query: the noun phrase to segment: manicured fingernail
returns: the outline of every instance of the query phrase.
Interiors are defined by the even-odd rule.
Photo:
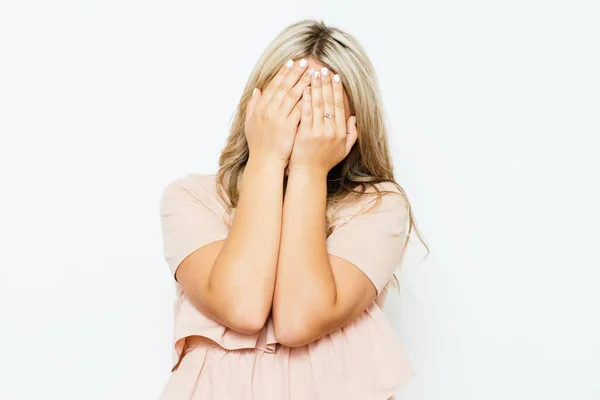
[[[285,66],[288,68],[290,68],[294,65],[294,61],[291,59],[290,59],[286,62]]]
[[[300,68],[301,67],[305,67],[307,63],[306,59],[301,59],[299,63]]]
[[[322,67],[324,68],[321,68],[321,74],[325,76],[329,74],[329,72],[327,68],[326,67]]]
[[[340,78],[338,74],[335,74],[333,77],[334,82],[338,83],[339,81],[340,83]]]
[[[252,94],[253,97],[256,93],[257,91],[257,88],[254,88]]]
[[[357,117],[353,116],[353,124],[356,125],[356,118]]]
[[[314,75],[315,79],[319,79],[320,78],[320,74],[319,71],[314,71]]]

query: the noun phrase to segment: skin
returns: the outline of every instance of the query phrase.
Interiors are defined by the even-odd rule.
[[[247,334],[259,332],[272,311],[276,339],[283,345],[291,347],[302,346],[343,326],[364,311],[376,297],[376,289],[364,273],[350,262],[327,253],[325,227],[327,172],[346,157],[357,138],[358,133],[349,112],[349,100],[340,82],[333,82],[333,73],[323,74],[323,64],[309,57],[305,66],[297,60],[290,68],[284,66],[263,91],[257,89],[247,106],[245,126],[250,156],[242,178],[239,201],[234,220],[227,238],[204,246],[187,257],[177,269],[177,279],[194,305],[207,315],[231,329]],[[284,175],[288,175],[285,197],[282,204]],[[324,118],[324,113],[335,115],[333,119]],[[312,67],[319,74],[309,73]]]
[[[307,68],[307,72],[312,72],[309,70],[317,71],[321,71],[321,67],[322,68],[326,66],[313,58],[306,58],[308,64]],[[348,117],[350,116],[350,108],[349,104],[350,102],[348,97],[346,91],[342,88],[344,99],[344,115]],[[289,164],[285,169],[285,175],[288,176],[289,174]],[[332,74],[333,74],[333,71],[328,71]],[[300,60],[295,60],[298,61]]]

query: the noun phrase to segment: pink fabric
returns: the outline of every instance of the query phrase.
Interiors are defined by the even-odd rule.
[[[405,202],[399,195],[384,195],[379,204],[365,215],[353,216],[362,209],[369,206],[369,195],[359,202],[338,207],[334,215],[342,220],[327,240],[329,253],[346,259],[362,270],[374,284],[379,296],[363,314],[344,327],[305,346],[290,348],[278,344],[273,333],[273,323],[270,318],[260,333],[245,335],[229,329],[206,316],[190,303],[180,286],[176,281],[175,319],[172,373],[159,400],[255,399],[300,400],[314,399],[335,400],[339,399],[384,400],[390,397],[414,376],[414,371],[384,314],[380,309],[404,244],[407,213]],[[217,195],[215,177],[207,174],[189,174],[168,184],[161,197],[160,207],[165,259],[173,274],[183,259],[202,246],[227,238],[229,223],[224,205]],[[208,338],[213,342],[189,348],[185,346],[186,338],[195,335]],[[381,189],[393,189],[393,184],[380,184]]]

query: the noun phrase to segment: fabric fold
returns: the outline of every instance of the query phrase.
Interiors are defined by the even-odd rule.
[[[414,371],[384,314],[375,301],[363,314],[345,326],[305,346],[289,348],[276,342],[271,317],[260,332],[254,335],[243,335],[226,328],[199,312],[186,299],[181,304],[179,319],[185,321],[184,326],[190,328],[177,330],[178,356],[178,366],[173,374],[161,399],[193,399],[197,397],[187,397],[191,387],[195,387],[194,394],[203,393],[209,399],[223,398],[254,399],[259,392],[266,399],[293,400],[305,398],[335,400],[378,400],[389,399],[414,376]],[[192,348],[184,348],[186,335],[201,335],[215,342],[210,344],[203,343]],[[236,371],[237,385],[229,385],[231,371]],[[204,370],[204,377],[197,378],[199,368]]]
[[[386,399],[392,396],[414,376],[414,371],[384,314],[377,304],[373,303],[362,315],[344,327],[314,342],[307,345],[316,386],[322,399],[350,399],[373,400]]]
[[[269,353],[275,352],[277,343],[274,333],[273,323],[270,317],[265,326],[261,331],[255,334],[243,334],[228,328],[207,316],[198,310],[191,302],[187,296],[182,295],[175,306],[174,349],[172,371],[176,369],[181,360],[183,354],[186,337],[197,335],[202,336],[214,342],[226,350],[252,349],[253,348]]]

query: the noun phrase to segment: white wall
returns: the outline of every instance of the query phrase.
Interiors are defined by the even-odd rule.
[[[410,197],[419,223],[434,253],[419,266],[422,248],[414,246],[402,278],[405,291],[385,308],[417,369],[417,376],[398,396],[402,400],[600,399],[600,356],[598,223],[600,106],[598,6],[591,1],[327,2],[218,2],[65,1],[5,1],[0,4],[0,156],[2,261],[0,265],[0,399],[156,399],[168,376],[171,352],[173,285],[162,257],[157,203],[164,184],[188,172],[215,172],[230,118],[249,73],[262,50],[281,29],[300,18],[314,17],[352,32],[365,45],[378,71],[390,124],[397,175]]]

